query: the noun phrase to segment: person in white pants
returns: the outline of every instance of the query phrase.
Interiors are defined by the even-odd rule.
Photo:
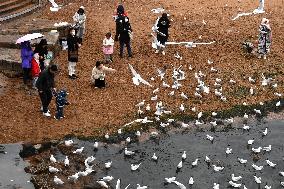
[[[67,39],[68,51],[68,63],[69,61],[68,68],[68,74],[70,79],[76,79],[77,77],[77,75],[75,73],[76,64],[78,61],[78,53],[80,45],[80,42],[77,36],[76,35],[75,29],[71,29],[70,32],[70,34]]]

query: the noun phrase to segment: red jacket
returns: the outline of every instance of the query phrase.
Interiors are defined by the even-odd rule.
[[[41,71],[39,65],[40,64],[36,62],[35,58],[33,58],[31,62],[31,71],[32,77],[38,77]]]

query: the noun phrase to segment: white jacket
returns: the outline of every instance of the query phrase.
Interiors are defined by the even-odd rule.
[[[81,15],[76,12],[74,16],[73,17],[74,22],[78,25],[83,28],[85,28],[86,16],[85,14]]]

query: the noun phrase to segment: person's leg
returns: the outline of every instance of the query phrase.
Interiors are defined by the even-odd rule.
[[[72,76],[75,77],[76,77],[75,71],[76,67],[76,62],[73,62],[72,67]]]
[[[36,89],[36,83],[38,79],[38,77],[34,77],[33,80],[33,88]]]
[[[128,54],[129,57],[132,57],[132,53],[130,40],[128,43],[126,43]]]
[[[43,93],[39,93],[42,105],[42,109],[43,113],[48,113],[47,99],[47,95],[45,91],[41,92]]]
[[[28,83],[29,75],[29,69],[27,68],[23,68],[23,81],[25,85]]]
[[[60,107],[59,110],[59,114],[60,118],[64,118],[63,109],[63,107]]]
[[[48,90],[46,93],[46,104],[45,105],[48,112],[48,107],[52,99],[52,94],[51,90]]]
[[[124,44],[126,44],[122,41],[120,41],[120,57],[123,57]]]
[[[69,61],[68,64],[68,73],[69,77],[72,77],[72,62]]]

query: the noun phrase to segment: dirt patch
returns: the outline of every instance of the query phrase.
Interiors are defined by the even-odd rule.
[[[225,0],[211,1],[196,0],[192,1],[181,0],[177,1],[168,1],[164,0],[151,2],[144,0],[139,1],[133,0],[124,2],[127,11],[134,30],[134,39],[133,43],[134,59],[118,59],[118,43],[115,47],[114,62],[110,67],[115,68],[118,72],[107,76],[108,89],[96,90],[90,86],[90,74],[96,60],[103,60],[102,43],[105,33],[111,30],[114,35],[115,28],[112,16],[115,5],[112,1],[91,1],[81,3],[73,2],[56,13],[50,12],[48,7],[42,11],[38,18],[52,19],[56,17],[60,21],[70,21],[75,11],[82,5],[86,6],[87,18],[87,29],[84,43],[80,51],[79,63],[77,67],[79,78],[74,81],[67,78],[67,53],[62,51],[55,61],[60,65],[60,72],[57,78],[57,89],[66,88],[70,94],[69,99],[72,104],[65,109],[66,118],[60,121],[43,118],[39,110],[40,106],[39,98],[36,94],[19,88],[21,80],[11,79],[6,91],[0,98],[1,129],[0,142],[32,141],[37,142],[47,139],[60,138],[68,134],[90,136],[114,132],[123,125],[137,118],[136,104],[144,99],[151,104],[151,109],[155,108],[156,103],[149,100],[153,90],[143,86],[133,86],[131,76],[127,64],[131,63],[138,72],[155,87],[161,86],[161,82],[157,78],[154,82],[149,79],[156,75],[156,69],[166,65],[170,65],[165,80],[168,84],[172,84],[171,74],[172,70],[171,64],[176,67],[183,65],[183,69],[186,73],[187,79],[182,82],[183,87],[177,92],[175,99],[168,96],[170,89],[160,89],[159,98],[173,113],[178,113],[180,104],[184,103],[186,110],[185,115],[197,116],[188,109],[195,107],[198,111],[221,111],[243,103],[256,104],[277,98],[274,93],[284,93],[283,89],[280,85],[283,81],[283,52],[282,43],[284,39],[283,32],[283,2],[276,0],[268,1],[266,7],[266,14],[243,17],[235,21],[230,20],[237,15],[239,8],[244,12],[254,10],[257,6],[258,1],[245,0],[230,2]],[[191,41],[204,42],[217,41],[213,46],[200,46],[190,49],[180,46],[169,47],[165,56],[156,56],[151,48],[151,39],[149,35],[151,28],[157,17],[149,10],[162,6],[170,13],[173,20],[170,32],[170,41]],[[273,31],[273,42],[271,52],[267,60],[261,60],[254,58],[247,58],[243,55],[240,43],[247,39],[257,40],[258,26],[262,17],[270,18]],[[210,86],[212,92],[201,100],[194,99],[194,90],[197,84],[193,74],[201,70],[206,76],[205,82]],[[274,74],[279,87],[271,89],[262,87],[260,81],[261,73]],[[215,77],[222,78],[223,94],[228,98],[225,103],[221,101],[213,94]],[[211,65],[206,64],[208,59],[214,61],[213,66],[218,70],[217,74],[210,72]],[[254,76],[257,80],[255,86],[248,82],[248,76]],[[190,100],[183,100],[178,96],[182,92],[190,96]],[[255,95],[246,94],[249,87],[255,87]],[[174,56],[175,51],[184,57],[180,62]],[[233,78],[237,83],[232,86],[228,81]],[[55,107],[53,103],[50,108],[53,116]],[[187,69],[190,64],[194,70]],[[205,21],[206,25],[200,24]]]

